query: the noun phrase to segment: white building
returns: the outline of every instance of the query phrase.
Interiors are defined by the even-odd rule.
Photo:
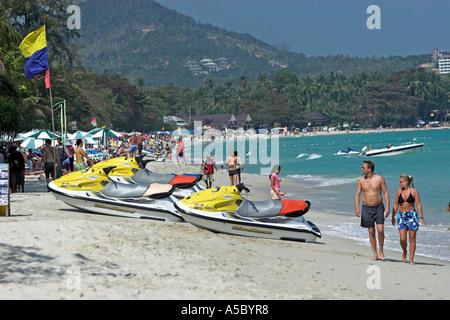
[[[433,60],[438,63],[439,75],[444,76],[450,73],[450,51],[440,50],[435,49],[434,51],[433,49]]]
[[[450,73],[450,55],[448,56],[441,56],[443,57],[439,58],[438,63],[439,72],[441,76],[444,76]]]

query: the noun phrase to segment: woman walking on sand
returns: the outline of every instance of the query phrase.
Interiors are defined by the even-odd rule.
[[[395,225],[395,214],[399,208],[399,214],[397,218],[397,223],[400,235],[400,244],[403,251],[402,260],[406,263],[407,255],[407,236],[409,233],[410,255],[410,264],[414,264],[414,258],[416,246],[416,235],[419,228],[419,223],[426,225],[423,216],[422,208],[418,191],[414,187],[413,177],[408,175],[401,175],[399,181],[400,187],[397,191],[395,198],[394,208],[393,206],[392,224]],[[417,207],[417,212],[415,208],[415,207]]]
[[[269,177],[270,181],[271,189],[272,200],[281,200],[280,196],[286,195],[284,194],[286,193],[281,193],[280,188],[280,183],[281,179],[277,176],[280,172],[282,166],[276,165],[275,164],[271,171],[271,173]]]

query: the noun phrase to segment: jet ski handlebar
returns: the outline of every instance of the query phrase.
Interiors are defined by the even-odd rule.
[[[242,183],[241,184],[237,184],[236,186],[240,193],[241,191],[242,193],[242,190],[246,191],[247,193],[251,191]]]

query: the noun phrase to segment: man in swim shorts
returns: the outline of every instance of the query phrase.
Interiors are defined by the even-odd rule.
[[[130,145],[131,145],[130,150],[130,158],[134,158],[136,156],[137,152],[137,147],[138,139],[135,132],[132,132],[132,134],[129,141]]]
[[[234,155],[234,151],[232,150],[229,151],[230,155],[226,160],[226,164],[229,168],[228,170],[230,179],[230,183],[232,186],[237,184],[237,169],[236,171],[237,166],[236,159]]]
[[[180,162],[179,160],[180,158],[183,159],[184,162],[187,167],[187,161],[184,154],[184,143],[181,137],[178,139],[177,146],[177,161],[180,166]]]
[[[364,176],[359,179],[357,184],[357,188],[354,201],[355,201],[355,214],[357,217],[361,217],[361,226],[367,228],[368,228],[370,241],[374,256],[373,256],[372,260],[378,260],[377,247],[377,240],[375,236],[375,223],[377,228],[379,247],[379,256],[383,261],[385,258],[383,250],[384,244],[384,220],[388,217],[389,213],[390,200],[385,180],[382,176],[373,173],[375,167],[373,161],[364,161],[361,170]],[[363,200],[362,211],[359,207],[361,192],[363,195]],[[386,207],[383,203],[383,196],[386,203]]]

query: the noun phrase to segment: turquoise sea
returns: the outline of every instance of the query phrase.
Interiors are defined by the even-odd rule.
[[[391,212],[396,191],[399,187],[399,176],[404,173],[413,176],[415,188],[419,191],[425,219],[427,225],[420,228],[417,239],[418,243],[416,254],[450,261],[450,213],[445,211],[450,198],[450,129],[423,129],[413,131],[328,135],[310,135],[290,138],[279,137],[279,155],[281,170],[280,176],[296,179],[305,187],[300,190],[285,190],[289,199],[302,199],[311,201],[313,209],[332,214],[355,217],[355,222],[341,225],[326,225],[335,231],[327,231],[331,235],[349,238],[365,244],[369,244],[367,231],[359,226],[359,219],[354,216],[354,198],[357,180],[361,175],[361,166],[364,159],[374,160],[375,172],[385,178],[391,200]],[[383,148],[388,144],[398,145],[409,142],[425,143],[425,147],[416,153],[385,157],[335,156],[337,150],[345,150],[349,147],[360,151],[365,145],[374,149]],[[392,226],[390,216],[386,222],[386,249],[400,250],[398,242],[398,230]],[[261,164],[248,164],[252,150],[247,140],[245,153],[247,154],[245,172],[260,174]],[[306,217],[314,222],[313,216]],[[269,146],[267,153],[272,152]],[[229,141],[226,146],[230,148]]]

